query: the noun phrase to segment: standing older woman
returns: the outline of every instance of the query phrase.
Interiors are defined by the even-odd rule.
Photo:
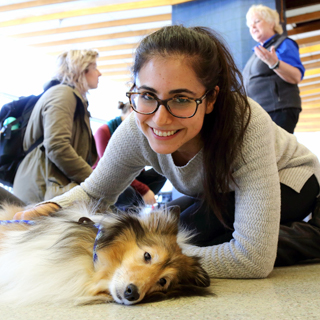
[[[301,109],[301,101],[297,84],[301,81],[304,75],[304,68],[299,57],[299,49],[297,43],[283,35],[283,31],[279,21],[279,14],[274,10],[262,5],[253,5],[249,10],[246,17],[252,38],[259,43],[254,49],[254,53],[247,63],[243,71],[244,83],[248,96],[258,102],[269,114],[275,123],[289,132],[293,133],[298,120]]]
[[[46,90],[35,106],[29,121],[24,138],[24,149],[28,150],[34,142],[43,136],[43,142],[25,157],[18,169],[13,186],[14,194],[26,203],[41,201],[63,193],[84,181],[92,172],[91,166],[95,161],[97,156],[89,120],[90,115],[87,109],[88,105],[86,97],[88,90],[98,88],[98,78],[102,75],[97,68],[96,60],[99,54],[92,50],[71,50],[62,54],[58,58],[58,67],[54,79],[55,85]]]

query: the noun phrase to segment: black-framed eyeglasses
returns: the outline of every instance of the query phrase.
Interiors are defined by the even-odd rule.
[[[139,114],[150,115],[155,113],[159,108],[161,104],[167,109],[169,113],[175,117],[184,119],[193,117],[197,113],[198,107],[203,101],[206,97],[209,91],[206,92],[201,98],[195,99],[183,96],[179,96],[172,98],[164,100],[160,100],[157,96],[149,92],[136,92],[132,91],[135,86],[134,84],[128,93],[126,91],[126,95],[129,99],[130,104],[133,110]]]

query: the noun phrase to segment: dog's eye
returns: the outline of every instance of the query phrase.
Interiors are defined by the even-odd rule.
[[[167,282],[165,278],[161,278],[159,281],[159,283],[162,287],[166,285]]]
[[[144,253],[144,258],[146,262],[152,261],[151,260],[151,255],[147,252]]]

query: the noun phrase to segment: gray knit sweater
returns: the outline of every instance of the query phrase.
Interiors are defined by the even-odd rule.
[[[209,247],[198,247],[190,245],[183,248],[185,253],[201,256],[202,265],[211,277],[230,278],[264,278],[272,271],[276,256],[280,216],[280,181],[299,192],[307,180],[314,174],[320,182],[320,167],[317,157],[302,145],[298,143],[297,138],[274,124],[268,114],[254,101],[250,100],[252,115],[251,120],[245,135],[242,151],[243,158],[239,156],[235,161],[233,171],[236,185],[229,188],[235,191],[235,217],[233,239],[229,242]],[[63,207],[79,199],[88,201],[92,198],[104,198],[110,204],[114,203],[119,195],[132,181],[144,166],[151,166],[159,173],[166,176],[177,190],[184,194],[191,196],[196,196],[202,193],[203,187],[201,183],[203,174],[202,161],[203,153],[201,151],[183,167],[178,167],[174,164],[171,154],[157,154],[150,147],[147,140],[135,123],[135,118],[133,113],[117,130],[110,141],[103,157],[94,171],[82,184],[63,195],[52,200]]]

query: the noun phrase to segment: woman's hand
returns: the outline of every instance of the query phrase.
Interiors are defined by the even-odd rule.
[[[259,45],[254,48],[255,53],[260,60],[261,60],[265,63],[270,67],[275,65],[279,59],[278,58],[274,47],[272,46],[270,51],[264,48],[263,46]]]
[[[301,80],[301,73],[299,69],[281,60],[278,68],[273,70],[280,78],[289,83],[294,84],[298,84]],[[265,63],[270,67],[275,65],[279,59],[278,58],[274,46],[272,46],[270,51],[269,51],[260,45],[259,46],[254,48],[255,53],[259,59]]]
[[[45,203],[47,204],[40,205],[24,211],[18,212],[14,215],[14,219],[19,220],[31,220],[40,216],[47,216],[51,213],[52,213],[56,211],[60,208],[60,206],[54,203]]]
[[[143,199],[146,205],[152,205],[156,203],[155,195],[154,194],[152,190],[149,190],[146,194],[142,196]]]

